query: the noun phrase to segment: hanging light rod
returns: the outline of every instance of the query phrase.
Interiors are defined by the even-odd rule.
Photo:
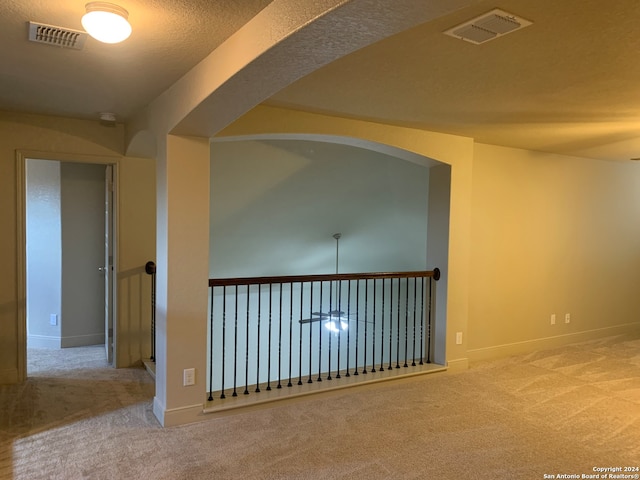
[[[86,13],[82,18],[81,22],[87,33],[97,40],[106,43],[118,43],[123,41],[129,37],[132,31],[131,26],[128,21],[128,11],[117,5],[106,2],[90,2],[85,5]]]

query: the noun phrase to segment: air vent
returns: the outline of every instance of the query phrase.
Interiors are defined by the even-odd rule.
[[[444,32],[446,34],[453,37],[461,39],[474,44],[481,44],[507,34],[531,25],[532,22],[498,9],[495,9],[487,13],[464,23],[456,26]]]
[[[29,22],[29,40],[35,42],[66,48],[78,49],[82,49],[86,40],[88,35],[86,32],[73,30],[34,22]]]

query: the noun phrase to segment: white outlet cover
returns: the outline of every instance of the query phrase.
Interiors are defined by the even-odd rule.
[[[195,385],[195,371],[194,367],[189,369],[184,369],[183,374],[183,386],[188,386]]]

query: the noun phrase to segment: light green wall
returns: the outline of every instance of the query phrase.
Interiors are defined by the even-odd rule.
[[[339,273],[359,272],[423,270],[427,268],[427,216],[429,169],[425,166],[357,147],[311,141],[291,140],[212,142],[211,190],[210,277],[229,277],[334,273],[336,266],[336,242],[332,234],[341,232]]]

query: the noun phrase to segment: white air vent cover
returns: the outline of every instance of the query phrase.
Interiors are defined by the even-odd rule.
[[[495,9],[487,13],[464,23],[456,26],[444,32],[447,35],[464,40],[471,43],[480,44],[531,25],[532,22],[498,9]]]
[[[88,35],[86,32],[73,30],[34,22],[29,22],[29,40],[32,41],[67,48],[78,49],[82,49],[86,40]]]

